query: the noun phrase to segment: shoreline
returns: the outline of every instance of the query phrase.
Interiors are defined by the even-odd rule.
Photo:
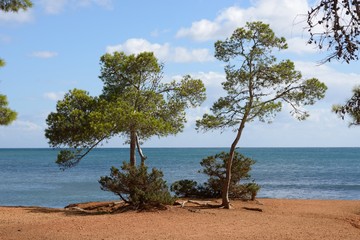
[[[81,202],[75,203],[70,203],[67,205],[63,207],[40,206],[36,205],[0,205],[0,209],[3,208],[30,208],[47,209],[62,210],[66,210],[67,206],[74,205],[78,205],[104,203],[111,203],[123,201],[120,199],[108,199],[110,200],[98,201]],[[353,202],[351,201],[358,202],[359,202],[360,205],[360,199],[327,199],[313,198],[309,199],[301,198],[281,198],[261,197],[257,197],[255,201],[256,204],[256,202],[260,202],[268,200],[272,200],[277,201],[277,200],[292,201],[321,201],[328,202],[326,201],[335,202],[339,201],[342,202],[348,202],[346,201]],[[211,201],[218,202],[222,200],[218,199],[213,199],[191,198],[191,200],[200,201]],[[230,202],[254,202],[250,200],[242,200],[238,199],[232,200],[230,198]],[[184,200],[183,198],[179,198],[180,201]],[[359,209],[359,216],[360,214],[360,207]]]
[[[261,206],[261,202],[264,201],[271,200],[276,201],[302,201],[307,202],[305,201],[334,202],[359,202],[360,205],[360,199],[327,199],[313,198],[309,199],[301,198],[281,198],[261,197],[257,197],[255,201],[238,199],[232,200],[230,198],[230,202],[242,202],[247,203],[245,202],[257,204],[255,202],[259,202]],[[113,198],[115,199],[111,199],[100,201],[93,201],[73,203],[70,203],[63,207],[39,206],[41,205],[0,205],[0,209],[3,208],[33,208],[44,209],[63,210],[65,211],[68,206],[75,205],[97,204],[98,203],[111,203],[122,202],[122,200],[121,199],[117,199]],[[177,199],[181,201],[185,200],[204,201],[212,201],[217,203],[221,202],[221,199],[193,198],[179,198]],[[360,207],[359,209],[359,216],[360,214]]]
[[[360,200],[332,200],[278,199],[261,198],[256,202],[245,202],[236,200],[231,202],[235,209],[229,210],[203,207],[193,204],[186,204],[184,208],[180,206],[169,206],[168,210],[137,213],[133,211],[111,214],[88,214],[83,212],[66,210],[62,208],[51,208],[31,206],[0,206],[0,236],[1,240],[24,239],[151,239],[268,239],[325,239],[334,240],[342,239],[357,240],[360,235]],[[250,211],[244,208],[259,208],[263,211]]]

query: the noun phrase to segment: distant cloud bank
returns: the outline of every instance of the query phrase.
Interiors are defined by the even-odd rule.
[[[299,0],[260,0],[254,2],[253,6],[246,8],[242,8],[238,6],[232,6],[221,11],[214,20],[203,19],[193,22],[190,27],[184,27],[177,31],[176,37],[181,38],[189,38],[198,41],[202,41],[222,39],[230,35],[234,30],[240,26],[244,26],[246,22],[257,21],[262,21],[270,24],[270,27],[279,35],[289,37],[303,33],[303,25],[299,24],[301,21],[301,13],[306,14],[309,8],[307,1]],[[289,22],[289,19],[293,19],[294,20]]]
[[[21,24],[33,21],[34,17],[33,15],[33,11],[31,9],[26,11],[21,10],[17,13],[11,12],[5,12],[1,11],[0,14],[0,23],[6,24],[10,23],[14,23]]]
[[[122,44],[114,45],[106,47],[106,51],[109,53],[112,53],[116,51],[122,51],[128,54],[137,54],[146,51],[153,52],[160,60],[167,61],[177,62],[181,63],[188,62],[204,62],[213,61],[214,59],[212,55],[207,48],[199,49],[189,49],[182,47],[173,47],[167,43],[164,44],[152,43],[144,39],[131,38],[133,39],[129,39]]]
[[[74,9],[79,8],[88,7],[92,5],[98,6],[107,9],[112,9],[113,7],[113,1],[111,0],[40,0],[39,3],[44,9],[47,14],[58,14],[62,12],[66,8],[72,8]]]
[[[47,93],[43,93],[45,94],[43,95],[45,99],[51,100],[53,101],[57,101],[63,98],[65,94],[65,92],[45,92]]]
[[[57,52],[49,51],[36,51],[31,54],[32,58],[33,57],[46,59],[51,58],[58,56],[58,53]]]

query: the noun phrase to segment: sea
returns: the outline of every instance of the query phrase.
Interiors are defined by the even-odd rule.
[[[45,149],[0,149],[0,206],[36,206],[60,208],[72,203],[94,201],[117,200],[117,196],[112,193],[101,190],[98,181],[101,176],[109,175],[111,166],[120,167],[122,162],[129,159],[129,148],[100,148],[92,150],[76,167],[62,171],[55,162],[59,150]],[[316,199],[337,199],[360,200],[360,148],[239,148],[238,151],[244,155],[256,161],[251,170],[251,178],[261,186],[258,198]],[[169,186],[175,181],[183,179],[190,179],[202,183],[206,181],[207,177],[198,171],[201,170],[200,161],[205,157],[229,150],[225,148],[144,148],[143,152],[147,157],[146,164],[151,168],[155,167],[161,170]]]

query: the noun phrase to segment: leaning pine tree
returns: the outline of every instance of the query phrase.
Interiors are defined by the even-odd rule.
[[[206,131],[217,129],[233,128],[236,132],[235,138],[231,146],[226,168],[226,180],[222,187],[222,206],[225,208],[231,208],[229,198],[229,188],[231,181],[231,170],[236,147],[242,135],[246,123],[251,122],[257,119],[261,121],[270,123],[277,112],[281,111],[283,103],[288,104],[292,109],[291,114],[300,120],[306,119],[310,115],[301,106],[314,104],[316,100],[323,98],[327,88],[324,83],[319,82],[316,78],[303,79],[301,73],[295,70],[294,62],[288,60],[278,61],[272,53],[276,49],[282,50],[287,48],[286,39],[277,37],[267,24],[260,22],[253,22],[247,23],[245,27],[236,29],[230,38],[215,43],[215,57],[221,61],[225,62],[226,81],[222,83],[224,89],[227,93],[227,95],[218,99],[211,108],[212,114],[204,114],[203,118],[197,121],[197,129]]]
[[[144,175],[144,169],[137,169],[136,157],[136,148],[141,158],[141,167],[146,169],[145,162],[146,157],[141,150],[141,142],[153,136],[163,137],[171,134],[175,135],[182,130],[186,121],[185,112],[187,108],[200,105],[205,100],[205,88],[201,80],[185,76],[180,82],[161,83],[162,77],[162,66],[151,52],[144,52],[137,55],[127,55],[122,52],[116,52],[112,54],[106,54],[101,57],[101,71],[100,78],[104,84],[102,95],[93,97],[87,91],[75,89],[66,94],[63,99],[57,103],[56,112],[50,113],[47,119],[48,127],[45,131],[45,135],[48,139],[51,146],[55,148],[66,148],[59,152],[57,162],[61,168],[65,169],[76,165],[93,149],[104,141],[116,136],[125,137],[127,142],[130,146],[130,152],[129,163],[123,165],[123,170],[130,174],[142,173],[145,180],[152,176]],[[112,173],[114,177],[112,183],[109,178],[101,178],[105,181],[100,181],[104,190],[113,190],[119,193],[115,186],[110,187],[113,182],[118,180],[115,174],[119,172],[114,167]],[[162,174],[154,173],[153,176],[162,176]],[[158,185],[161,190],[163,185]]]

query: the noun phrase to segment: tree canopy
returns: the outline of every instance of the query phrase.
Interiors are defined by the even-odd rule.
[[[205,99],[205,88],[201,80],[192,78],[188,75],[183,77],[181,81],[174,81],[167,83],[162,83],[162,66],[151,52],[144,52],[137,55],[127,55],[121,51],[103,55],[100,60],[101,66],[101,73],[99,77],[104,83],[102,95],[94,97],[84,90],[75,89],[66,94],[63,99],[57,103],[56,112],[50,113],[47,119],[48,127],[45,131],[45,135],[49,140],[49,144],[53,147],[66,147],[71,149],[61,151],[58,157],[57,163],[64,168],[76,165],[86,154],[103,141],[115,136],[123,136],[130,145],[130,164],[135,167],[136,163],[135,153],[137,148],[143,164],[146,158],[143,154],[140,147],[141,142],[146,140],[153,136],[161,137],[178,133],[183,130],[186,121],[185,110],[190,107],[199,106]]]
[[[17,113],[12,110],[9,107],[8,109],[8,104],[7,97],[4,95],[0,94],[0,125],[8,125],[16,119],[17,115]]]
[[[312,105],[319,99],[323,98],[327,87],[316,78],[303,79],[301,72],[297,71],[293,62],[289,60],[278,61],[273,54],[274,49],[282,50],[287,48],[286,39],[277,37],[267,24],[260,22],[247,23],[245,27],[236,29],[230,38],[215,43],[215,57],[221,61],[225,62],[226,81],[222,83],[224,89],[227,93],[225,97],[220,97],[213,105],[211,109],[212,114],[204,114],[203,118],[197,121],[197,129],[208,131],[208,130],[232,128],[236,131],[236,136],[230,148],[230,159],[227,163],[226,178],[226,184],[224,184],[222,194],[222,205],[226,208],[230,208],[228,195],[231,176],[231,169],[236,147],[240,139],[246,123],[257,120],[271,123],[277,112],[281,111],[283,104],[288,104],[291,108],[291,114],[299,120],[304,120],[310,115],[302,108],[306,105]]]
[[[32,1],[28,0],[0,0],[0,9],[6,12],[17,12],[20,10],[27,10],[27,9],[32,7]]]
[[[322,61],[325,62],[334,59],[342,60],[348,63],[351,61],[359,59],[360,31],[359,32],[360,18],[360,2],[357,0],[321,0],[313,7],[308,11],[307,18],[307,24],[308,22],[310,36],[309,43],[314,44],[320,49],[326,49],[332,53]]]

